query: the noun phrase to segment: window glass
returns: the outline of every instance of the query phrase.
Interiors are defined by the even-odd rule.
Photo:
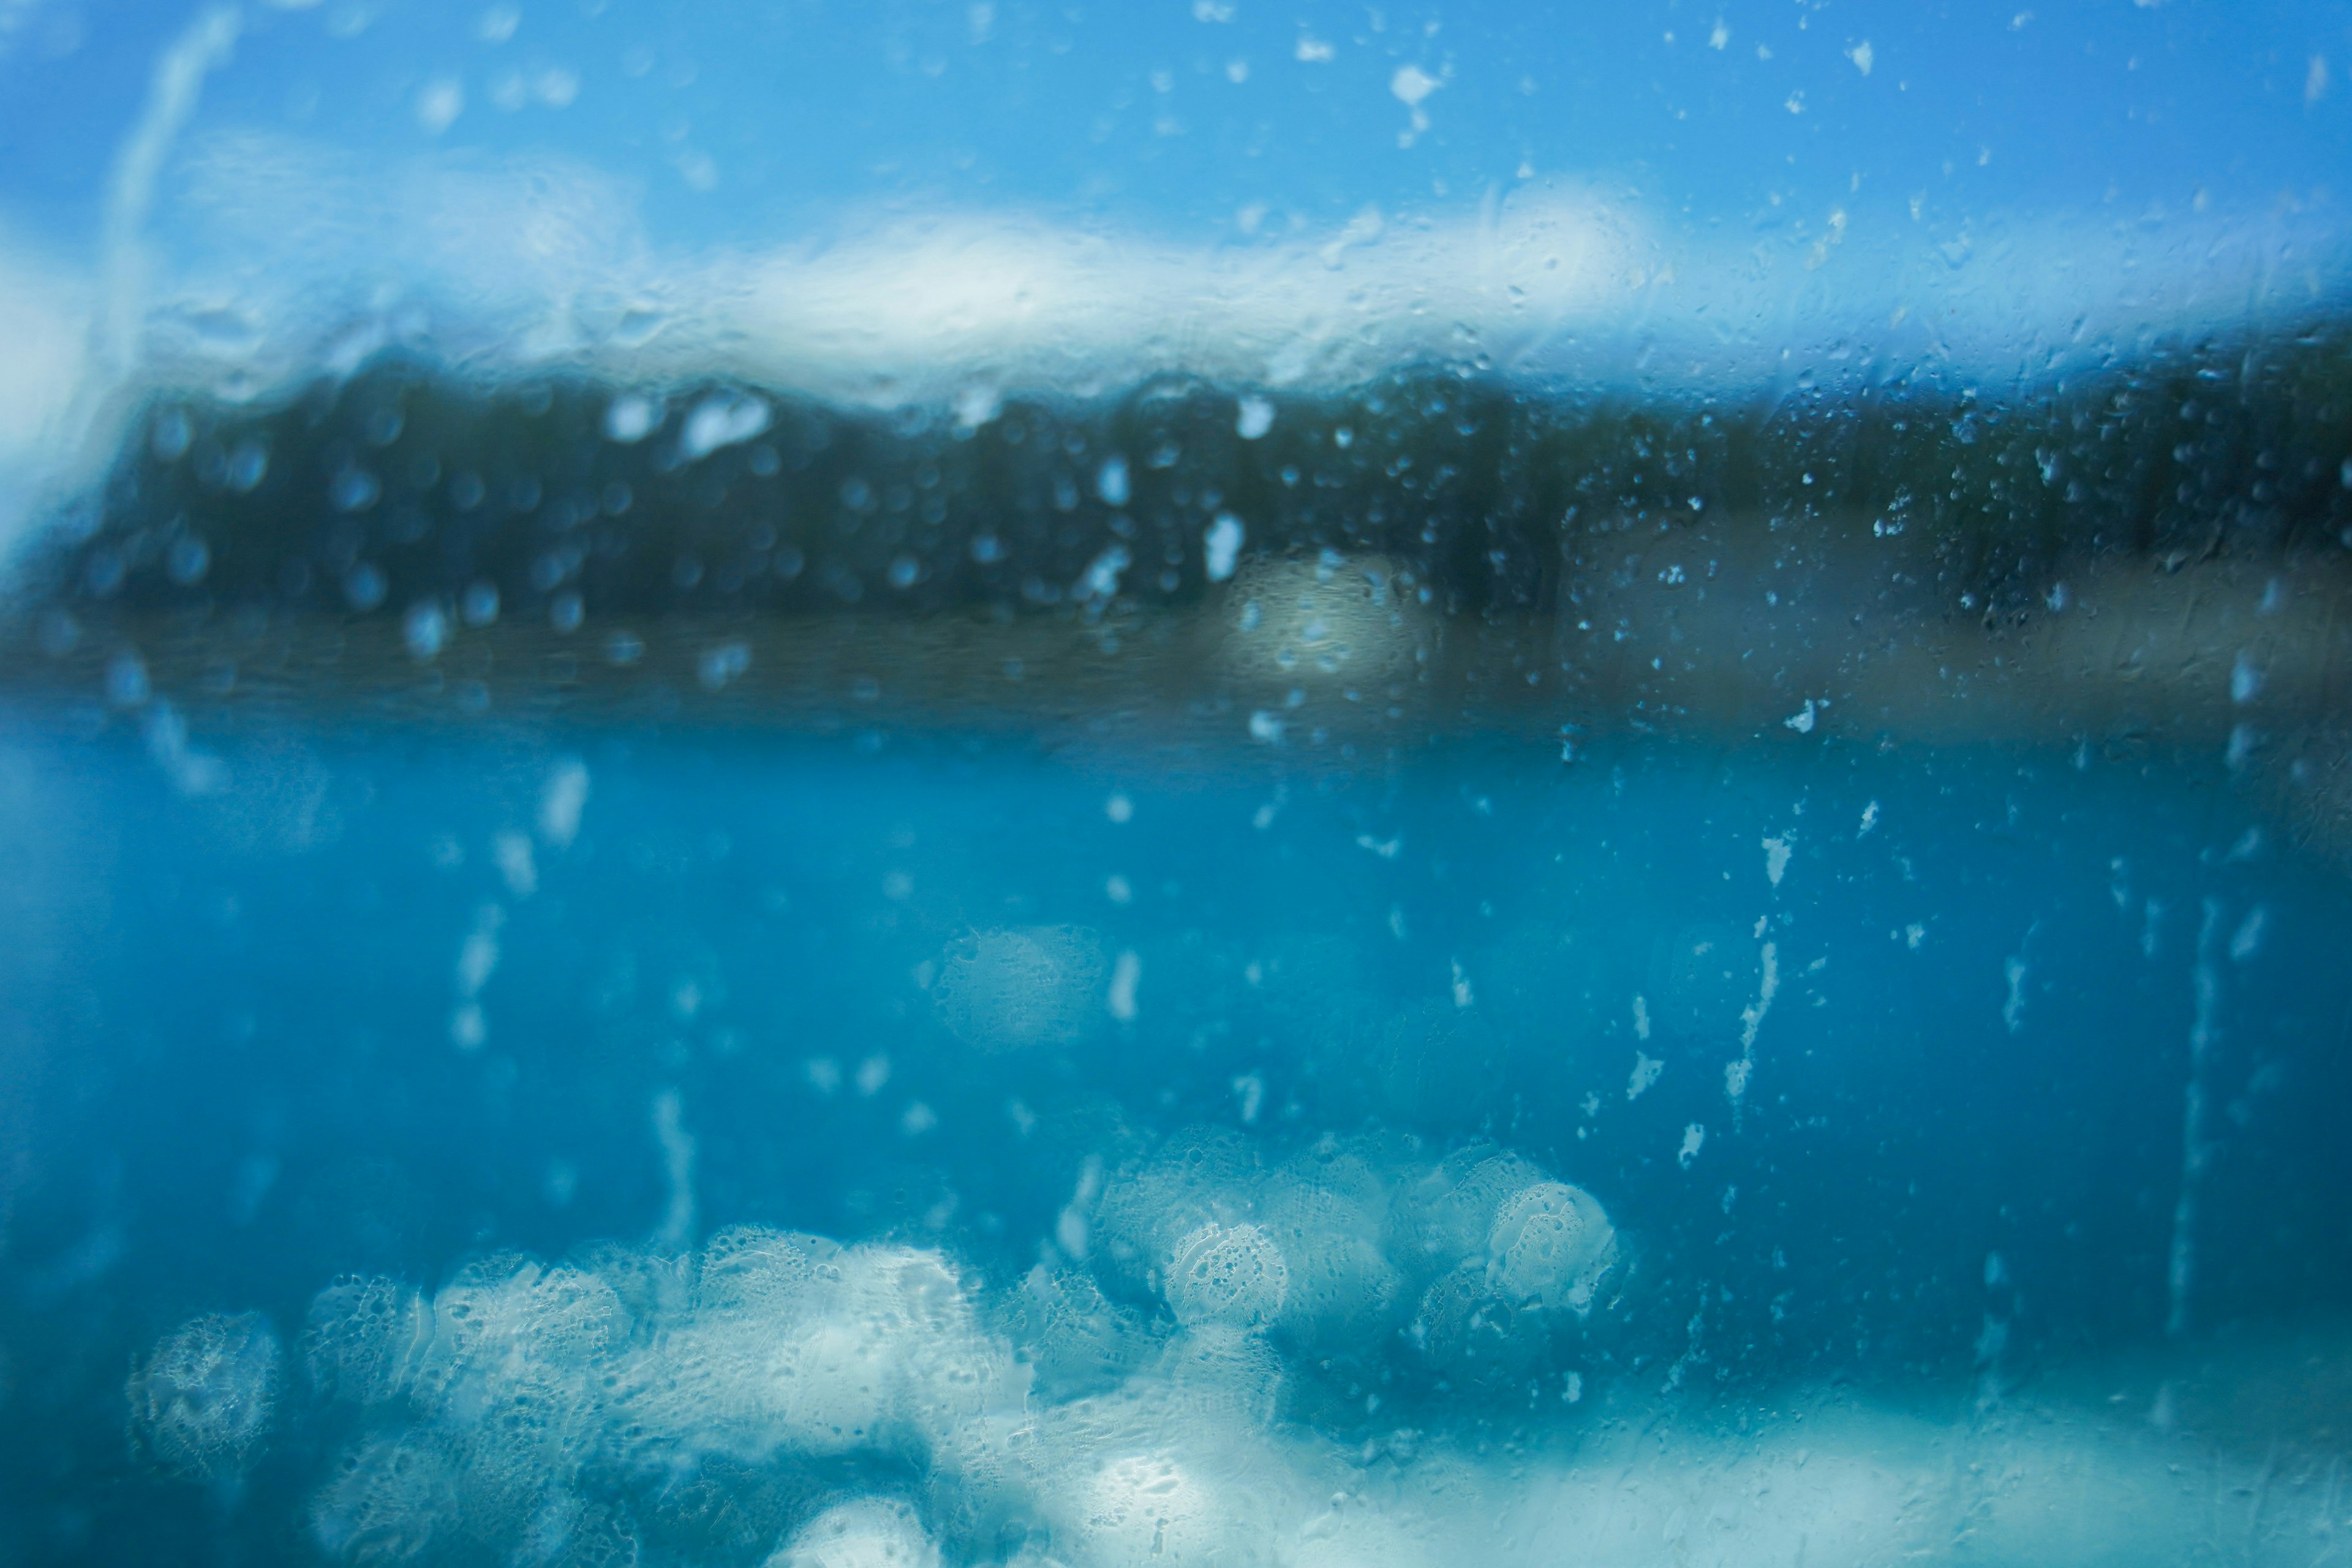
[[[1343,5],[299,0],[206,6],[0,4],[0,1562],[760,1566],[2328,1562],[2352,1531],[2352,29],[2325,5]]]

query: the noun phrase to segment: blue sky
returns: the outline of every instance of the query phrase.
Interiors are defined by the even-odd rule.
[[[590,3],[372,5],[327,0],[299,10],[247,5],[234,60],[209,79],[193,131],[257,129],[383,157],[563,153],[633,186],[649,231],[672,244],[784,242],[895,206],[999,206],[1197,240],[1297,218],[1328,224],[1373,202],[1392,212],[1444,211],[1534,174],[1603,184],[1691,226],[1769,226],[1828,206],[1942,213],[2187,210],[2199,197],[2233,212],[2333,201],[2352,150],[2352,25],[2333,5],[1802,4],[1274,5],[1238,0],[1152,0],[1126,4]],[[92,241],[107,169],[144,95],[156,55],[196,12],[175,5],[5,0],[0,80],[0,214],[64,247]],[[1396,91],[1401,68],[1423,73],[1424,132]]]

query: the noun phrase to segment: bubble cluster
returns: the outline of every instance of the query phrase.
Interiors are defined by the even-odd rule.
[[[411,1561],[422,1554],[457,1516],[460,1493],[457,1453],[431,1431],[404,1431],[373,1436],[346,1451],[338,1458],[331,1478],[314,1497],[310,1517],[315,1540],[330,1555],[352,1563],[389,1563]]]
[[[1257,1204],[1258,1223],[1279,1248],[1287,1267],[1288,1287],[1282,1317],[1286,1331],[1304,1344],[1319,1347],[1361,1344],[1381,1330],[1400,1288],[1400,1276],[1382,1247],[1381,1230],[1388,1193],[1380,1175],[1360,1156],[1312,1154],[1273,1172]]]
[[[667,1529],[697,1552],[749,1538],[769,1552],[814,1482],[747,1513],[743,1491],[711,1479],[728,1472],[813,1475],[812,1466],[850,1458],[925,1465],[967,1423],[1020,1393],[1008,1342],[985,1331],[971,1290],[940,1253],[879,1242],[845,1247],[820,1237],[743,1226],[719,1233],[698,1257],[606,1246],[556,1265],[507,1253],[471,1262],[428,1300],[390,1279],[338,1279],[313,1301],[303,1354],[314,1390],[328,1406],[360,1406],[364,1426],[312,1500],[312,1533],[330,1554],[351,1563],[403,1562],[442,1550],[503,1553],[516,1563],[633,1562],[645,1531]],[[928,1562],[913,1541],[854,1531],[797,1542],[778,1562]]]
[[[1285,1150],[1223,1130],[1173,1134],[1079,1192],[1100,1243],[1079,1257],[1046,1243],[1025,1274],[991,1283],[929,1247],[736,1226],[693,1251],[602,1242],[554,1263],[509,1252],[475,1258],[430,1293],[380,1277],[334,1279],[311,1302],[299,1350],[313,1404],[300,1419],[336,1456],[308,1488],[310,1537],[337,1563],[498,1563],[510,1568],[618,1568],[684,1563],[736,1568],[1164,1568],[1167,1563],[1438,1568],[1492,1536],[1506,1561],[1553,1561],[1564,1544],[1612,1562],[1675,1552],[1702,1518],[1725,1560],[1868,1562],[1911,1554],[1951,1531],[1936,1512],[1954,1466],[1942,1431],[1833,1404],[1810,1406],[1801,1447],[1738,1418],[1736,1451],[1685,1423],[1634,1416],[1665,1395],[1602,1375],[1606,1347],[1580,1338],[1622,1283],[1619,1237],[1598,1199],[1522,1154],[1489,1142],[1430,1153],[1407,1134],[1366,1133]],[[131,1381],[134,1432],[143,1452],[174,1470],[219,1478],[247,1462],[268,1427],[279,1355],[268,1322],[252,1314],[199,1318],[159,1342]],[[2083,1465],[2030,1495],[1958,1498],[1970,1527],[2042,1545],[2065,1488],[2161,1511],[2163,1466]],[[1591,1413],[1571,1444],[1523,1443],[1531,1390]],[[1706,1511],[1728,1474],[1752,1506],[1737,1520]],[[1506,1422],[1507,1463],[1486,1450]]]
[[[237,1474],[271,1426],[278,1392],[281,1355],[278,1340],[266,1318],[251,1312],[237,1315],[210,1314],[193,1320],[162,1338],[131,1376],[127,1388],[133,1447],[164,1469],[200,1479]]]
[[[964,1043],[991,1053],[1073,1042],[1106,1015],[1105,963],[1099,942],[1092,933],[1069,925],[982,931],[950,948],[932,984],[932,994],[943,1022]]]
[[[716,1239],[719,1269],[707,1268],[688,1309],[666,1324],[653,1351],[632,1359],[621,1382],[636,1445],[652,1451],[719,1451],[756,1462],[778,1454],[828,1455],[873,1450],[920,1458],[960,1422],[982,1413],[1011,1384],[1010,1350],[985,1334],[972,1300],[945,1259],[935,1252],[877,1243],[844,1248],[820,1238],[736,1230]]]
[[[1588,1193],[1565,1184],[1545,1180],[1519,1189],[1498,1205],[1487,1239],[1487,1280],[1502,1300],[1587,1311],[1614,1258],[1614,1233],[1600,1205]]]
[[[1482,1261],[1492,1231],[1494,1213],[1509,1195],[1545,1180],[1537,1165],[1512,1152],[1472,1145],[1438,1163],[1412,1169],[1398,1183],[1390,1216],[1390,1230],[1400,1253],[1423,1274]]]
[[[1192,1129],[1168,1139],[1151,1157],[1129,1166],[1104,1186],[1096,1205],[1092,1228],[1098,1238],[1093,1260],[1108,1281],[1156,1296],[1179,1244],[1206,1225],[1237,1222],[1250,1217],[1263,1172],[1256,1149],[1238,1134],[1223,1129]]]
[[[1286,1151],[1227,1129],[1191,1129],[1165,1138],[1106,1177],[1090,1158],[1066,1226],[1025,1274],[992,1287],[940,1251],[887,1238],[855,1243],[751,1225],[719,1231],[698,1251],[598,1242],[554,1262],[509,1251],[474,1258],[431,1291],[381,1276],[334,1279],[310,1303],[298,1356],[312,1403],[303,1420],[335,1457],[309,1487],[309,1532],[328,1559],[354,1565],[478,1560],[524,1568],[594,1568],[685,1561],[771,1568],[932,1568],[954,1561],[1104,1568],[1175,1561],[1313,1561],[1273,1550],[1276,1529],[1343,1483],[1305,1473],[1279,1439],[1285,1415],[1305,1433],[1364,1384],[1466,1388],[1538,1371],[1561,1324],[1594,1310],[1617,1255],[1599,1202],[1514,1152],[1486,1144],[1428,1159],[1408,1137],[1372,1134]],[[159,1342],[130,1383],[134,1438],[159,1465],[203,1477],[236,1471],[269,1426],[281,1354],[267,1321],[252,1315],[201,1317]],[[1336,1520],[1309,1541],[1354,1539]]]
[[[1211,1222],[1192,1232],[1178,1245],[1171,1258],[1166,1287],[1168,1303],[1179,1321],[1188,1326],[1213,1321],[1252,1328],[1276,1320],[1289,1291],[1289,1272],[1281,1249],[1264,1229],[1247,1223],[1225,1226]]]
[[[1089,1274],[1075,1269],[1052,1270],[1040,1262],[1008,1298],[1007,1327],[1031,1375],[1033,1395],[1058,1401],[1113,1387],[1139,1365],[1157,1342],[1144,1316],[1132,1307],[1111,1300]]]
[[[430,1306],[418,1291],[389,1279],[346,1277],[319,1293],[310,1306],[301,1346],[306,1371],[313,1387],[328,1398],[373,1405],[404,1393],[415,1373],[416,1362],[432,1337],[433,1318]]]
[[[1391,1342],[1402,1342],[1423,1375],[1486,1383],[1523,1375],[1549,1355],[1559,1334],[1592,1311],[1619,1258],[1614,1231],[1598,1200],[1513,1152],[1478,1144],[1432,1162],[1370,1140],[1352,1146],[1330,1139],[1270,1167],[1238,1136],[1201,1130],[1179,1135],[1108,1182],[1095,1211],[1106,1283],[1158,1295],[1177,1324],[1189,1331],[1209,1325],[1263,1331],[1313,1369],[1355,1375],[1382,1363]]]
[[[1280,1521],[1298,1497],[1294,1463],[1276,1440],[1270,1394],[1281,1377],[1277,1359],[1263,1336],[1208,1324],[1166,1340],[1149,1365],[1115,1388],[1061,1404],[1033,1403],[1016,1429],[992,1434],[995,1465],[987,1470],[960,1458],[951,1484],[958,1506],[943,1512],[967,1537],[1027,1540],[1012,1562],[1036,1568],[1050,1563],[1075,1568],[1146,1568],[1172,1562],[1256,1563],[1276,1561]]]

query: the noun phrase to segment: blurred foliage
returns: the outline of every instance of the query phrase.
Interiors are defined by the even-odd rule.
[[[2336,552],[2352,521],[2352,353],[2345,322],[2147,344],[2093,373],[1985,387],[1920,374],[1832,385],[1809,380],[1740,399],[1517,385],[1464,366],[1418,364],[1339,394],[1302,396],[1161,377],[1101,400],[1010,398],[967,423],[941,411],[856,409],[713,383],[621,390],[576,377],[485,385],[458,372],[391,357],[268,406],[161,402],[142,414],[101,490],[47,536],[23,581],[38,599],[140,609],[253,607],[393,613],[434,601],[563,614],[568,595],[583,615],[985,608],[1003,617],[1102,601],[1108,568],[1117,596],[1144,605],[1196,599],[1207,584],[1204,531],[1226,510],[1245,525],[1244,555],[1361,552],[1409,566],[1451,611],[1549,607],[1611,532],[1820,525],[1922,535],[1945,590],[2021,606],[2060,562],[2088,552],[2133,552],[2170,567],[2219,553]],[[1272,427],[1248,440],[1234,417],[1240,395],[1272,403]],[[647,423],[634,441],[611,435],[633,406]]]

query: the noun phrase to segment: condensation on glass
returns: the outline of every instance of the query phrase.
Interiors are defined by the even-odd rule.
[[[12,1561],[751,1565],[2327,1562],[2352,1534],[2352,1172],[2343,1141],[2352,916],[2352,421],[2340,20],[2317,11],[1939,17],[1832,5],[1538,17],[1502,8],[710,7],[252,5],[122,23],[58,0],[0,9],[0,310],[16,353],[0,380],[0,1555]]]

